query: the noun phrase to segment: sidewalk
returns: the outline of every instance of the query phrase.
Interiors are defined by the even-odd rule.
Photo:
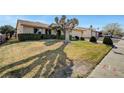
[[[120,40],[116,46],[117,46],[117,49],[112,49],[109,53],[101,62],[90,74],[88,77],[89,78],[120,78],[124,77],[124,40]]]

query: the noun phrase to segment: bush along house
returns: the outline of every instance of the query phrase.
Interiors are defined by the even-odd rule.
[[[17,38],[20,40],[33,40],[48,39],[56,39],[56,38],[60,39],[64,39],[64,35],[62,31],[60,30],[56,31],[53,29],[51,29],[49,24],[47,24],[39,22],[35,22],[24,20],[17,20],[16,28],[17,32]],[[90,38],[92,36],[98,37],[98,32],[94,30],[90,30],[89,28],[78,27],[74,29],[70,34],[70,36],[74,38],[76,37],[80,38],[82,37],[86,38]]]

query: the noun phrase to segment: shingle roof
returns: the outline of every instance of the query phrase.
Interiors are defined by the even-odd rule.
[[[49,26],[50,25],[39,22],[35,22],[24,20],[17,20],[17,24],[20,23],[21,25],[28,26],[36,27],[43,28],[48,28]]]

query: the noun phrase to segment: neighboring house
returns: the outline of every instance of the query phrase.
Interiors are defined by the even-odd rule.
[[[103,32],[101,31],[99,31],[98,34],[99,37],[103,37]]]
[[[79,37],[84,37],[84,31],[88,30],[85,28],[80,27],[76,27],[71,33],[72,37],[78,36]]]
[[[49,24],[39,23],[41,22],[35,22],[23,20],[17,20],[16,30],[17,28],[17,34],[24,33],[30,33],[39,34],[54,35],[58,35],[56,34],[61,35],[63,35],[63,32],[61,31],[54,32],[56,31],[50,29],[49,26]],[[98,36],[98,32],[94,30],[92,31],[88,28],[76,27],[78,28],[76,28],[70,33],[72,36],[73,37],[78,36],[79,37],[83,37],[87,38],[88,36],[88,38],[92,36],[98,37],[96,36]]]
[[[92,36],[98,37],[98,33],[99,32],[95,31],[95,28],[92,32],[89,28],[87,28],[78,27],[74,29],[71,34],[73,37],[76,36],[80,37],[89,38]]]

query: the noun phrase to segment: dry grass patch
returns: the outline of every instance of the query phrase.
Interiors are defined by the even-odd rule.
[[[68,45],[64,45],[61,41],[53,40],[46,40],[44,41],[36,41],[20,42],[13,44],[5,46],[0,47],[0,77],[81,77],[79,76],[83,77],[85,76],[95,67],[111,48],[111,47],[101,44],[96,44],[84,41],[73,41],[69,44]]]

